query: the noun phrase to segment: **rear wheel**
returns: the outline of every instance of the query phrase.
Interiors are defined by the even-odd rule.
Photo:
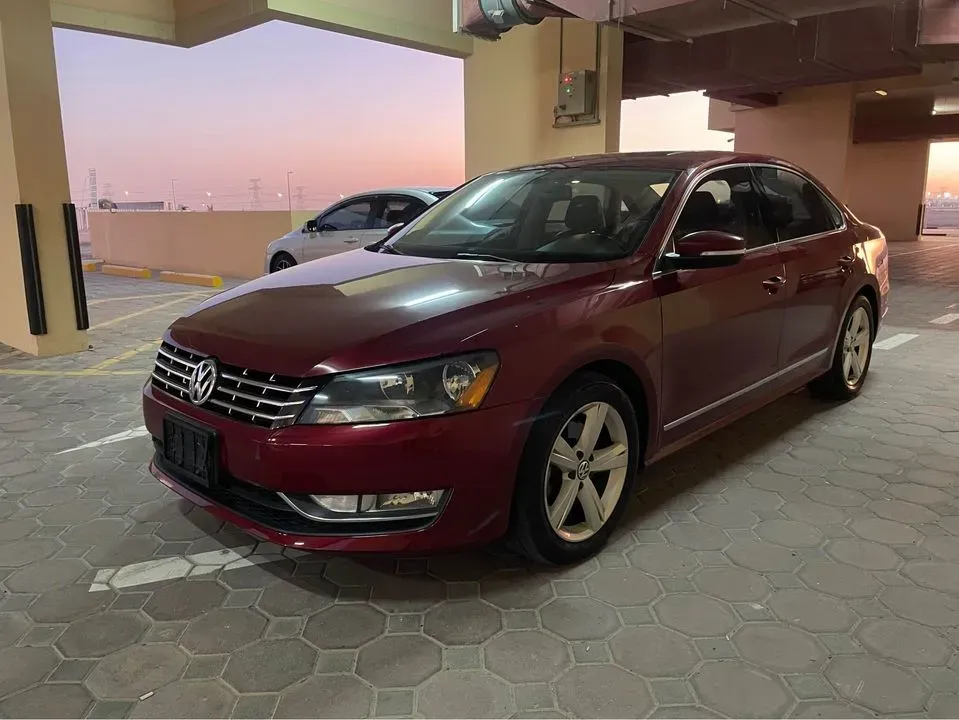
[[[535,561],[557,564],[578,562],[595,553],[605,545],[627,504],[640,456],[639,430],[635,411],[629,399],[620,387],[604,376],[586,372],[575,377],[554,395],[533,427],[521,461],[512,511],[510,545]]]
[[[873,324],[873,307],[866,297],[858,296],[852,304],[844,320],[843,327],[834,353],[832,366],[827,372],[810,383],[809,390],[815,397],[829,401],[842,401],[850,399],[858,395],[864,384],[870,364],[875,331]]]
[[[272,259],[270,265],[270,272],[272,273],[292,267],[297,264],[295,259],[289,253],[281,251],[276,254]]]

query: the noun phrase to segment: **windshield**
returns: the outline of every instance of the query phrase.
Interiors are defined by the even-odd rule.
[[[388,251],[417,256],[501,260],[523,262],[589,262],[616,259],[633,253],[642,242],[669,188],[677,175],[675,171],[656,170],[587,168],[541,168],[539,169],[493,173],[476,179],[434,205],[398,233],[388,244]]]

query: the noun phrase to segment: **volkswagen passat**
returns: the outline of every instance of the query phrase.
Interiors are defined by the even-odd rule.
[[[373,245],[295,267],[219,294],[171,325],[144,391],[144,419],[157,447],[152,472],[173,490],[262,539],[300,548],[351,551],[421,551],[482,543],[504,536],[534,560],[572,563],[600,549],[620,517],[641,467],[803,385],[830,401],[852,398],[862,389],[889,288],[886,241],[880,230],[860,221],[807,172],[773,158],[719,153],[658,153],[574,158],[480,176]]]

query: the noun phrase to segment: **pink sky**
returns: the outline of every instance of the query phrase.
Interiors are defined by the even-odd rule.
[[[88,168],[96,167],[102,196],[105,186],[114,200],[171,200],[174,183],[178,202],[197,207],[209,200],[220,209],[240,209],[251,204],[250,178],[260,178],[262,207],[287,207],[287,171],[292,170],[291,187],[303,186],[304,207],[317,210],[342,195],[377,185],[455,185],[463,180],[463,70],[458,60],[276,21],[190,50],[67,30],[54,32],[72,193],[76,202],[84,201]],[[728,135],[706,129],[707,100],[699,93],[624,102],[621,143],[622,150],[729,148]],[[959,185],[959,177],[945,178],[959,169],[959,143],[934,147],[930,190]]]

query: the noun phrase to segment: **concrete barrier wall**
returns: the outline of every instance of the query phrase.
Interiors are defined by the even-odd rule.
[[[218,211],[214,212],[131,212],[127,213],[89,212],[91,251],[95,257],[109,264],[130,266],[249,279],[263,275],[266,245],[317,214],[304,212],[268,211],[247,212]]]

